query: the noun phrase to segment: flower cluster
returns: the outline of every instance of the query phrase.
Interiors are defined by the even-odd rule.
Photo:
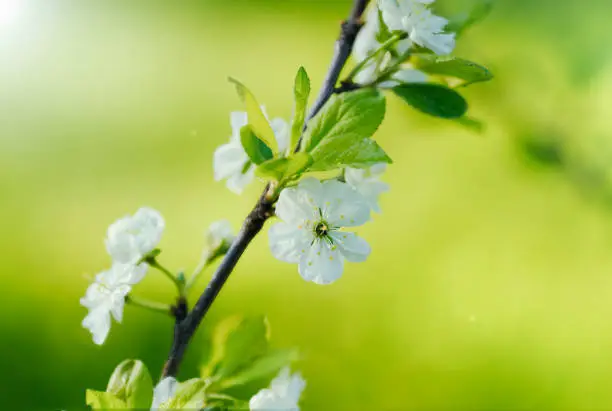
[[[125,299],[132,287],[143,279],[148,269],[147,264],[142,261],[149,253],[153,251],[159,242],[165,226],[164,220],[160,213],[150,208],[141,208],[132,216],[127,216],[118,220],[108,228],[107,237],[105,242],[107,250],[113,261],[111,268],[96,275],[95,280],[88,288],[85,296],[79,302],[90,311],[81,324],[92,333],[93,341],[99,345],[104,343],[109,332],[111,324],[111,315],[118,322],[122,321]]]
[[[427,48],[439,55],[447,55],[453,51],[455,44],[455,34],[443,32],[449,20],[434,14],[426,7],[435,0],[379,0],[378,5],[369,9],[365,24],[359,33],[353,48],[353,56],[358,63],[367,59],[381,47],[380,34],[382,28],[379,13],[387,30],[394,32],[405,32],[406,38],[397,41],[392,48],[393,53],[400,56],[410,51],[414,45]],[[427,74],[415,69],[408,63],[404,63],[401,68],[392,74],[391,78],[378,84],[382,88],[393,88],[399,84],[414,83],[422,83],[427,81]],[[355,77],[355,81],[360,84],[369,84],[376,80],[379,73],[391,66],[393,58],[389,52],[380,55],[379,59],[371,59]]]
[[[290,369],[286,366],[280,372],[271,382],[269,388],[265,388],[256,393],[249,401],[249,409],[252,411],[267,411],[274,410],[299,411],[299,399],[305,387],[306,383],[299,373],[291,374]],[[175,405],[177,393],[181,384],[173,377],[166,377],[158,383],[154,390],[153,399],[151,410],[168,409]],[[205,405],[204,397],[194,396],[189,403],[183,406],[184,409],[199,409]]]

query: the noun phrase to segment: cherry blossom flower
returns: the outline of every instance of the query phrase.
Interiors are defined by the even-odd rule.
[[[373,166],[367,169],[363,169],[345,168],[345,178],[346,182],[359,192],[365,199],[372,210],[378,213],[381,211],[378,202],[379,195],[390,190],[389,187],[386,183],[380,181],[379,179],[386,169],[386,164],[382,163]]]
[[[271,383],[269,388],[262,389],[249,400],[249,407],[251,411],[269,411],[273,410],[286,411],[299,411],[299,407],[298,402],[306,384],[304,380],[299,373],[290,374],[289,368],[284,368]]]
[[[349,185],[335,180],[322,182],[313,178],[308,178],[301,181],[297,187],[287,188],[281,192],[276,208],[276,215],[283,221],[272,226],[269,232],[269,240],[272,253],[279,260],[292,263],[298,263],[298,271],[305,280],[321,284],[330,284],[341,276],[345,260],[352,262],[364,262],[371,251],[367,242],[353,233],[340,230],[344,227],[353,227],[362,225],[370,219],[370,210],[364,198]]]

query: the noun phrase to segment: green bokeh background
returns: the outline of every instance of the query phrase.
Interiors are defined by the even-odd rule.
[[[358,231],[374,246],[368,263],[349,265],[340,281],[325,287],[303,282],[294,266],[275,261],[267,250],[267,234],[258,237],[239,264],[190,349],[180,378],[195,376],[205,335],[219,319],[231,314],[268,314],[276,346],[299,346],[304,357],[299,366],[308,382],[303,410],[603,410],[612,408],[612,189],[612,115],[612,65],[609,30],[610,0],[500,0],[491,17],[462,38],[456,54],[491,67],[497,80],[465,90],[472,116],[487,122],[483,134],[421,115],[390,97],[387,117],[377,138],[396,162],[385,175],[393,190],[382,198],[383,213]],[[232,75],[251,87],[273,116],[291,117],[293,76],[303,64],[317,87],[323,79],[340,22],[348,12],[349,1],[300,0],[98,1],[21,0],[15,18],[0,25],[0,175],[1,203],[0,396],[5,409],[80,409],[86,388],[103,389],[114,366],[127,357],[142,359],[156,375],[169,351],[172,320],[127,306],[123,325],[114,324],[106,344],[98,348],[79,324],[86,312],[78,303],[92,275],[110,265],[102,243],[108,224],[145,204],[159,209],[167,220],[161,261],[174,269],[194,269],[203,245],[203,234],[210,221],[228,217],[237,229],[262,187],[255,183],[240,197],[212,180],[212,152],[230,136],[228,112],[242,108],[225,76]],[[152,272],[135,292],[168,302],[173,292],[162,276]],[[439,0],[439,11],[453,14],[470,1]]]

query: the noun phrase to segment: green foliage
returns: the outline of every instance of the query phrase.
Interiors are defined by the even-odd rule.
[[[462,117],[467,110],[467,103],[463,97],[455,91],[443,85],[426,83],[416,83],[412,84],[404,84],[393,88],[393,92],[410,105],[419,110],[427,114],[441,118],[454,119]]]
[[[304,126],[308,101],[311,89],[310,80],[306,71],[303,67],[300,67],[295,78],[294,91],[295,104],[294,111],[294,116],[292,122],[290,144],[289,148],[292,152],[297,144],[301,135]]]
[[[379,7],[378,9],[377,7],[377,15],[379,30],[377,34],[376,32],[376,41],[382,44],[388,40],[392,37],[392,34],[390,30],[384,20],[382,16],[382,12]]]
[[[476,0],[476,3],[469,12],[465,12],[451,18],[445,29],[448,32],[455,32],[458,38],[465,30],[486,18],[492,10],[495,2],[495,0]]]
[[[308,153],[300,152],[286,158],[279,158],[270,160],[262,164],[256,168],[256,174],[263,178],[271,178],[277,181],[285,181],[300,175],[301,172],[308,168],[308,166],[313,162],[312,158]]]
[[[241,141],[242,145],[250,159],[255,164],[260,164],[272,158],[273,156],[272,150],[267,146],[265,142],[256,136],[252,129],[252,126],[246,125],[241,128],[240,133]]]
[[[86,404],[94,410],[110,411],[111,410],[128,408],[127,404],[123,401],[111,393],[91,390],[87,389],[86,392]]]
[[[285,349],[274,349],[269,346],[269,329],[267,321],[264,316],[248,317],[244,318],[237,316],[221,322],[214,331],[212,345],[212,354],[207,364],[201,368],[201,377],[213,382],[208,391],[217,393],[229,388],[254,383],[258,384],[257,389],[264,388],[268,381],[281,369],[297,359],[297,351]]]
[[[390,163],[391,160],[378,144],[370,139],[381,123],[384,117],[386,105],[384,96],[377,90],[369,88],[351,92],[333,95],[317,115],[312,119],[304,136],[303,149],[311,154],[312,162],[308,167],[307,171],[325,171],[347,166],[356,167],[363,167],[380,162]]]
[[[198,378],[194,378],[178,384],[174,397],[167,402],[163,404],[163,409],[183,410],[199,409],[204,406],[206,399],[206,392],[207,384],[205,380]]]
[[[273,130],[267,119],[262,111],[260,106],[252,92],[245,86],[237,80],[230,77],[229,81],[235,84],[239,96],[245,105],[249,123],[253,131],[257,137],[274,150],[278,148]]]
[[[86,404],[96,410],[101,410],[121,408],[140,409],[148,409],[152,404],[153,382],[149,372],[144,363],[138,360],[125,360],[116,367],[110,379],[105,392],[91,390],[87,390],[86,395]]]
[[[446,78],[459,79],[459,86],[466,86],[474,83],[488,81],[493,78],[493,74],[485,67],[464,59],[447,56],[439,56],[428,54],[421,54],[417,55],[413,55],[410,61],[416,69],[432,75],[440,76]]]

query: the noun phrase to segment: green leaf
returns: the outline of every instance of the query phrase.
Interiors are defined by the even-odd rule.
[[[245,105],[249,123],[256,136],[263,141],[266,145],[276,151],[278,148],[274,133],[272,128],[261,109],[261,108],[255,97],[249,89],[237,80],[230,77],[229,81],[235,84],[239,96]]]
[[[297,350],[293,349],[278,349],[271,350],[264,355],[256,359],[251,365],[223,383],[223,389],[232,386],[245,384],[252,381],[266,378],[270,378],[278,373],[281,369],[297,360],[299,356]]]
[[[207,384],[204,379],[194,378],[178,384],[174,397],[166,403],[163,404],[163,409],[182,410],[201,409],[204,405],[206,397],[206,392]]]
[[[462,13],[450,19],[450,20],[445,29],[448,32],[454,32],[458,38],[467,29],[473,25],[485,19],[490,13],[493,8],[495,0],[476,0],[476,3],[469,12]]]
[[[366,168],[378,163],[392,163],[392,160],[376,142],[368,138],[361,138],[353,134],[347,134],[336,138],[324,140],[311,154],[313,158],[313,164],[308,167],[308,171],[326,171],[345,167],[362,168]]]
[[[474,83],[488,81],[493,78],[492,73],[485,67],[464,59],[446,56],[425,55],[421,54],[412,56],[411,62],[415,68],[429,74],[445,77],[449,77],[461,80],[458,86],[466,86]]]
[[[116,367],[109,381],[106,391],[124,402],[130,408],[141,408],[146,409],[150,407],[152,402],[153,382],[149,372],[144,363],[138,360],[125,360]]]
[[[94,410],[100,410],[107,411],[119,409],[127,409],[128,405],[123,401],[112,394],[107,392],[103,392],[91,390],[87,389],[86,392],[86,404]],[[152,391],[148,394],[152,397]]]
[[[381,44],[385,43],[388,40],[392,37],[392,33],[385,22],[382,16],[382,11],[377,7],[377,15],[379,31],[376,34],[376,41]]]
[[[241,128],[240,133],[242,146],[253,163],[260,164],[272,158],[273,156],[272,150],[266,145],[266,143],[256,136],[252,129],[252,126],[246,125]]]
[[[300,67],[295,78],[294,91],[295,104],[294,111],[294,115],[291,129],[290,150],[292,151],[296,146],[302,133],[304,125],[308,100],[311,89],[310,80],[306,71],[303,67]]]
[[[303,150],[310,153],[324,139],[334,139],[349,134],[362,138],[366,138],[372,136],[382,122],[385,112],[385,98],[380,92],[373,88],[369,88],[350,92],[333,95],[323,107],[317,115],[312,118],[304,135]]]
[[[416,83],[412,84],[404,84],[393,88],[394,93],[415,108],[427,114],[441,118],[452,119],[458,118],[464,115],[467,110],[467,103],[463,97],[455,91],[443,85],[426,83]]]
[[[211,359],[207,366],[202,370],[203,377],[213,377],[219,379],[226,378],[231,376],[242,368],[250,364],[253,360],[267,351],[268,347],[268,325],[265,317],[261,316],[246,318],[232,317],[224,321],[216,328],[213,336],[212,353]]]
[[[271,178],[277,181],[289,179],[299,174],[307,168],[312,162],[312,157],[307,153],[301,152],[293,155],[287,158],[279,158],[270,160],[263,163],[256,168],[256,173],[259,177],[266,178]]]

